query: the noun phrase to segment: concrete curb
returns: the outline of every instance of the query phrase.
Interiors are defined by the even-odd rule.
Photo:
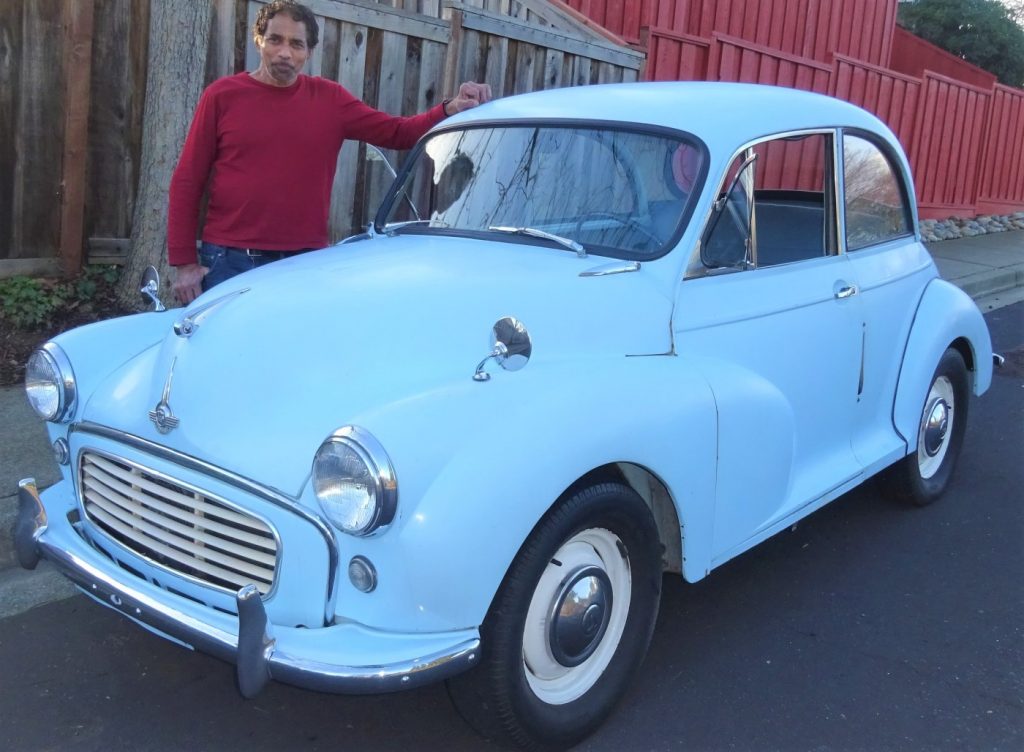
[[[975,300],[1012,289],[1024,286],[1024,263],[1005,268],[983,272],[956,280],[955,284]]]

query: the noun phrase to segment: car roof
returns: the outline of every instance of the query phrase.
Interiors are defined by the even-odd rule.
[[[553,89],[496,99],[487,105],[470,110],[444,121],[444,126],[496,120],[577,119],[624,123],[643,123],[688,131],[700,137],[715,152],[717,147],[731,151],[738,146],[767,135],[790,131],[841,126],[862,129],[882,135],[894,145],[898,143],[889,129],[875,116],[848,102],[819,94],[778,86],[712,82],[649,82],[645,83],[607,84]]]

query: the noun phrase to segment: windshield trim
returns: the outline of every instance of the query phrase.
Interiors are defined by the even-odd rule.
[[[587,254],[624,260],[654,261],[663,257],[676,248],[682,236],[690,226],[694,211],[704,190],[710,164],[710,152],[705,142],[692,132],[665,126],[612,120],[565,118],[501,118],[438,126],[423,136],[408,154],[386,194],[373,220],[374,231],[385,234],[384,221],[399,195],[395,187],[402,185],[423,151],[428,140],[443,133],[492,128],[516,128],[527,127],[615,131],[645,135],[656,135],[681,140],[697,148],[701,156],[701,166],[694,184],[694,190],[682,213],[676,229],[666,242],[659,253],[647,255],[631,254],[618,248],[596,245],[587,247]],[[453,228],[431,228],[420,226],[406,226],[387,232],[430,235],[439,234],[451,236],[495,239],[495,234],[510,239],[514,236]],[[534,244],[553,245],[541,239],[520,237],[519,240]]]

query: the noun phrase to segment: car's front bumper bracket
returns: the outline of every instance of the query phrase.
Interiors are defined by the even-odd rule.
[[[41,501],[34,479],[30,478],[19,481],[18,498],[18,513],[13,529],[14,547],[20,566],[30,570],[35,569],[40,559],[36,543],[37,536],[46,529],[47,521],[45,509]]]

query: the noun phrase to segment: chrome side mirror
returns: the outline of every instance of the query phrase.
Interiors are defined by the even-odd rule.
[[[479,363],[473,376],[475,381],[486,381],[490,379],[490,374],[482,370],[488,360],[493,359],[504,369],[510,371],[516,371],[522,369],[528,362],[532,354],[532,340],[525,326],[517,319],[513,317],[504,317],[495,323],[492,330],[492,351]]]
[[[142,274],[140,292],[145,302],[154,304],[154,311],[159,312],[167,310],[159,298],[160,278],[158,271],[151,265],[146,267]]]

